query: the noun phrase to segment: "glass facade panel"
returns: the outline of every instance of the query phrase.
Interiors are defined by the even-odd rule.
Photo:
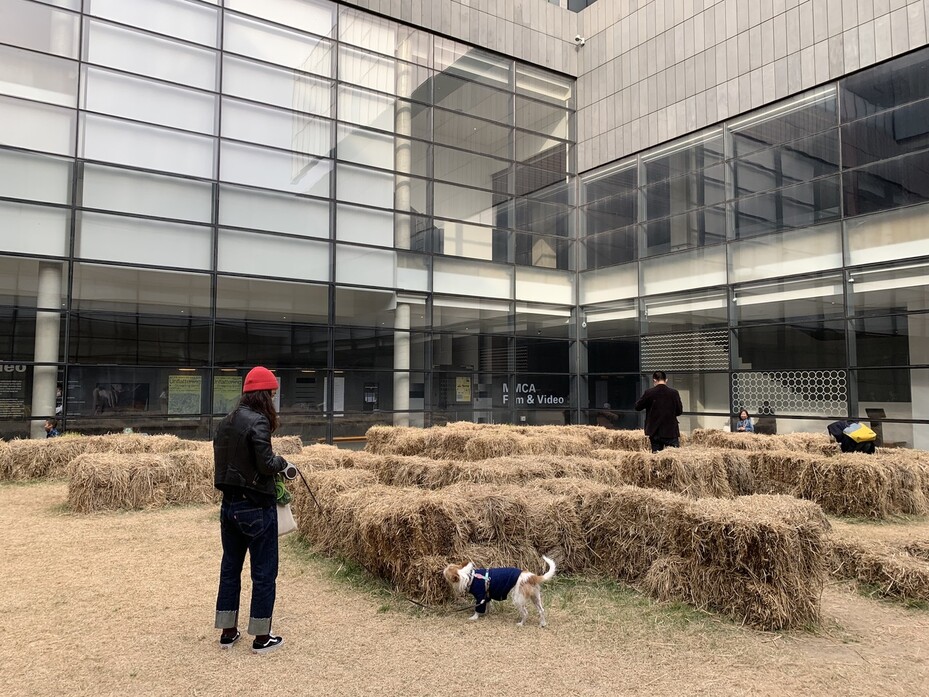
[[[336,249],[336,264],[335,279],[337,283],[393,287],[397,286],[396,271],[396,252],[390,249],[381,249],[339,244]]]
[[[511,305],[507,302],[467,298],[444,297],[435,296],[433,300],[433,327],[444,332],[473,333],[507,333],[511,327]],[[441,339],[442,343],[448,339]]]
[[[74,255],[83,259],[195,269],[210,269],[212,262],[212,231],[210,227],[187,225],[88,212],[82,212],[78,216]]]
[[[395,183],[393,174],[339,164],[337,168],[338,175],[336,196],[338,200],[365,204],[387,208],[392,208],[394,203]]]
[[[2,239],[2,251],[38,255],[66,256],[69,251],[69,242],[70,214],[68,210],[0,201],[0,228],[3,232]]]
[[[516,268],[515,298],[521,300],[548,303],[573,304],[575,300],[574,295],[573,273],[544,269]]]
[[[215,329],[214,364],[220,366],[242,366],[269,365],[279,368],[325,369],[327,363],[329,336],[329,329],[324,326],[315,326],[287,321],[277,322],[216,320]]]
[[[217,59],[215,51],[157,37],[95,20],[85,20],[84,60],[89,63],[209,90],[216,89]]]
[[[221,229],[218,238],[217,270],[222,272],[305,280],[326,281],[330,279],[328,243],[304,238],[277,236]]]
[[[226,94],[293,110],[327,117],[331,115],[332,84],[329,80],[273,66],[262,64],[226,54],[223,59],[222,92]]]
[[[0,45],[0,94],[70,107],[75,107],[77,99],[77,63],[64,59]]]
[[[814,368],[835,369],[845,367],[847,362],[844,321],[822,321],[818,322],[800,322],[783,325],[763,325],[735,329],[737,350],[733,357],[736,369],[771,371]]]
[[[79,16],[75,14],[25,0],[6,0],[3,20],[0,24],[0,42],[12,45],[71,58],[76,58],[79,44]]]
[[[338,128],[338,135],[337,156],[339,160],[390,170],[394,170],[397,153],[399,148],[409,149],[411,145],[409,141],[401,140],[390,134],[353,127],[340,124]]]
[[[101,363],[115,365],[205,365],[209,362],[210,320],[175,316],[162,317],[147,315],[81,312],[72,314],[70,322],[69,362],[83,364]],[[123,395],[119,395],[117,404],[121,404]],[[197,413],[199,409],[193,408],[190,413]]]
[[[898,266],[851,270],[848,275],[849,314],[865,315],[929,310],[929,264],[905,264]]]
[[[726,283],[727,278],[726,249],[724,244],[688,252],[655,257],[641,262],[641,273],[644,293],[653,294],[680,291],[692,288],[722,285]]]
[[[324,36],[333,35],[336,8],[335,4],[324,0],[264,0],[259,4],[246,0],[225,0],[225,8],[257,16],[281,24]]]
[[[733,309],[735,318],[741,323],[770,322],[781,322],[789,320],[799,320],[832,319],[844,316],[843,290],[844,286],[842,277],[838,275],[823,276],[771,282],[755,285],[734,287]]]
[[[620,302],[605,304],[582,309],[581,336],[590,339],[620,337],[626,335],[638,335],[640,328],[639,314],[637,300],[627,300]]]
[[[147,126],[89,114],[82,114],[80,122],[79,154],[88,159],[205,178],[211,177],[213,172],[214,142],[211,138],[151,126]]]
[[[513,271],[510,267],[486,263],[444,258],[436,258],[434,262],[433,275],[433,290],[437,293],[451,293],[507,299],[512,298]]]
[[[881,111],[929,97],[929,52],[925,48],[873,67],[845,78],[839,82],[839,87],[842,92],[842,121],[846,122],[865,117]]]
[[[337,211],[336,238],[341,241],[388,247],[392,247],[394,240],[394,216],[391,212],[344,205],[339,205]]]
[[[221,225],[251,229],[286,233],[307,237],[330,238],[329,202],[290,194],[224,185],[220,187],[219,206],[219,221]]]
[[[929,212],[929,205],[921,205],[880,214],[848,219],[845,223],[848,260],[850,264],[857,265],[917,257],[925,255],[929,238],[929,228],[926,224],[926,216]]]
[[[50,203],[66,204],[70,202],[71,194],[71,164],[68,160],[27,153],[0,149],[0,197],[4,197]]]
[[[210,278],[205,274],[76,263],[74,267],[74,275],[72,293],[72,309],[84,313],[120,313],[174,315],[209,317],[211,309]]]
[[[728,326],[728,297],[726,292],[721,290],[711,290],[672,296],[646,297],[642,299],[644,325],[649,332],[687,331],[699,328],[715,328]]]
[[[217,11],[212,8],[182,0],[134,0],[128,3],[123,0],[88,0],[85,11],[92,15],[149,30],[154,32],[178,37],[192,42],[215,46],[217,42]]]
[[[231,13],[227,11],[224,15],[224,23],[223,48],[227,51],[299,71],[326,77],[332,77],[331,41],[307,35],[278,26],[273,26]],[[247,3],[252,13],[270,5],[266,3],[258,5]],[[305,7],[313,7],[308,3],[299,3]]]
[[[495,123],[474,118],[466,115],[434,108],[434,139],[437,144],[446,145],[468,151],[501,158],[512,158],[511,128]]]
[[[0,145],[8,146],[72,156],[74,151],[74,134],[75,114],[73,110],[0,96]]]
[[[80,191],[80,203],[83,207],[150,216],[188,220],[193,222],[210,223],[212,218],[212,185],[204,181],[177,178],[143,172],[108,167],[86,163],[83,168],[82,187]]]
[[[834,223],[793,231],[786,231],[737,241],[730,244],[730,281],[736,283],[801,273],[813,273],[827,269],[840,267],[842,263],[841,225]]]
[[[845,172],[843,178],[845,211],[847,216],[852,216],[891,209],[929,201],[929,189],[926,184],[929,173],[929,150],[891,160],[884,161],[855,170]]]
[[[791,228],[807,227],[839,218],[841,201],[839,177],[826,177],[821,179],[783,188],[772,192],[736,200],[732,208],[735,224],[735,233],[738,238]]]
[[[329,290],[325,285],[250,278],[229,277],[220,275],[217,279],[216,304],[216,314],[219,318],[278,322],[289,321],[297,323],[315,323],[325,325],[328,321]]]
[[[0,307],[13,308],[27,308],[62,309],[66,306],[67,292],[68,264],[64,262],[0,256]],[[48,295],[43,289],[41,301],[39,296],[40,272],[44,274],[51,273],[55,280]]]
[[[289,111],[251,104],[236,100],[224,99],[223,104],[222,137],[247,141],[286,150],[313,155],[328,155],[331,148],[331,126],[328,120],[311,117]]]
[[[268,149],[226,141],[221,143],[220,180],[235,183],[249,185],[298,194],[307,194],[322,197],[329,197],[329,177],[332,166],[331,161],[311,156]]]

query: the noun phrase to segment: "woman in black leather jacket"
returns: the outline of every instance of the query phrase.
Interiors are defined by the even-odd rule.
[[[278,534],[275,486],[275,474],[285,469],[287,462],[272,451],[271,438],[279,423],[273,400],[278,388],[278,381],[270,370],[260,366],[252,369],[246,377],[241,398],[235,409],[219,423],[214,441],[215,487],[223,492],[221,508],[221,535],[223,552],[217,601],[215,627],[221,629],[220,648],[230,648],[241,638],[237,626],[241,588],[241,574],[246,554],[250,556],[252,592],[248,633],[254,636],[252,652],[263,653],[277,649],[283,642],[283,638],[271,634],[271,624],[276,592],[276,579],[278,571]]]

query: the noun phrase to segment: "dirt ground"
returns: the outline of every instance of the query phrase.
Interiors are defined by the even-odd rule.
[[[0,519],[5,551],[0,588],[0,678],[4,695],[311,695],[438,695],[442,694],[629,695],[929,695],[929,612],[865,598],[844,584],[830,584],[823,595],[824,626],[815,632],[761,633],[690,610],[659,605],[628,591],[559,577],[544,592],[550,626],[515,627],[515,612],[507,607],[474,624],[465,620],[469,613],[425,613],[340,574],[338,564],[311,556],[292,535],[283,547],[274,630],[285,637],[285,646],[269,656],[251,655],[245,640],[228,653],[219,651],[212,623],[220,552],[215,507],[203,506],[128,513],[79,516],[67,512],[65,483],[0,485]]]

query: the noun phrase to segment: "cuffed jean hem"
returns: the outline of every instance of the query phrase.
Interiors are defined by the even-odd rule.
[[[234,628],[237,626],[238,610],[232,611],[217,611],[215,618],[215,628],[220,629]]]
[[[249,635],[258,636],[269,635],[271,631],[271,618],[250,618],[247,631]]]

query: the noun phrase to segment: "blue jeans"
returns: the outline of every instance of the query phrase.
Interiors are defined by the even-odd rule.
[[[241,575],[247,551],[250,557],[252,592],[248,633],[257,636],[270,634],[272,617],[276,594],[276,579],[278,571],[278,538],[276,506],[262,507],[248,500],[239,500],[228,502],[224,501],[221,506],[221,536],[223,552],[216,608],[215,628],[223,629],[237,627],[241,588]]]

